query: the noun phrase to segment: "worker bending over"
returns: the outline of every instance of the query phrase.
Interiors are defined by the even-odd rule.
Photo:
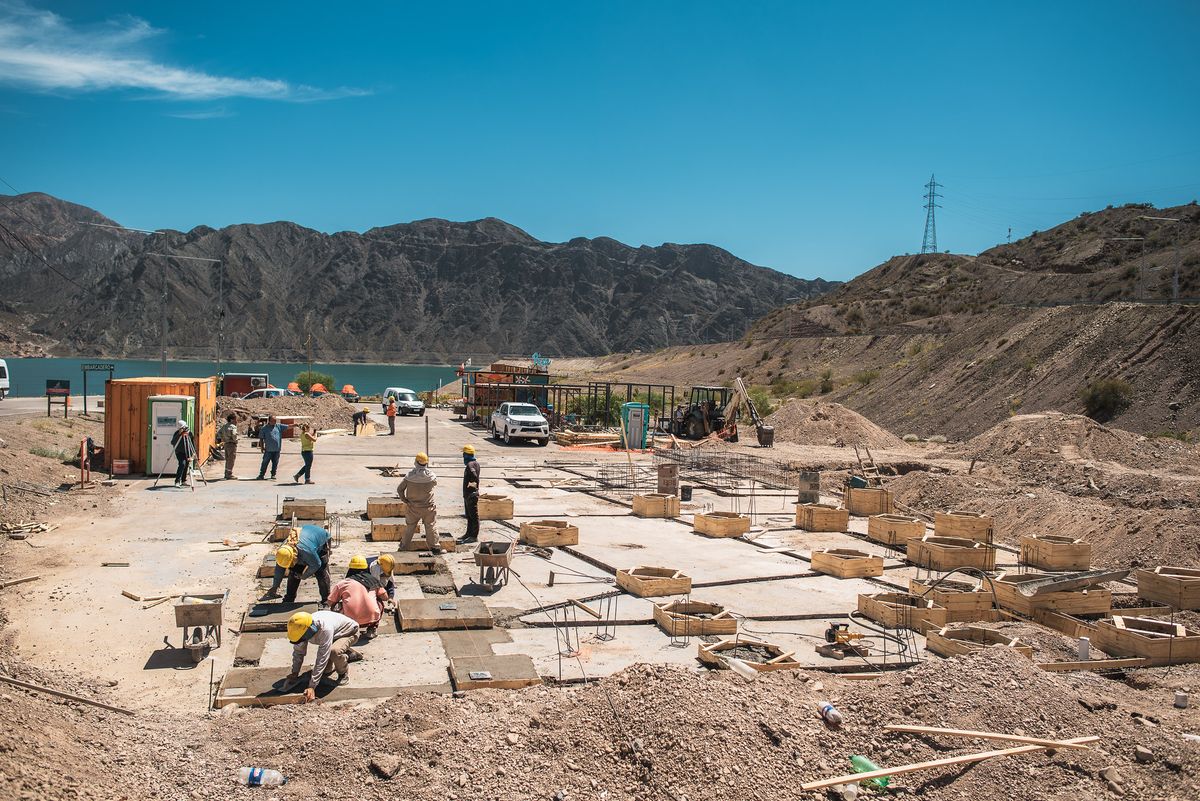
[[[310,642],[316,644],[317,650],[309,684],[304,693],[304,702],[315,701],[316,688],[329,674],[336,671],[338,677],[335,684],[344,686],[349,680],[348,663],[362,658],[360,654],[351,647],[360,635],[359,625],[349,617],[340,613],[326,610],[313,613],[297,612],[289,620],[287,626],[287,638],[294,645],[291,670],[285,681],[286,688],[290,689],[298,681],[302,665]]]
[[[366,559],[363,555],[354,555],[350,561],[347,576],[333,585],[326,600],[330,608],[351,618],[361,627],[365,629],[365,634],[368,639],[375,637],[381,619],[389,600],[387,593],[377,579],[371,575]]]
[[[394,571],[395,567],[395,560],[393,556],[385,553],[377,557],[371,557],[367,558],[368,569],[371,575],[377,580],[387,593],[388,597],[394,599],[395,593]]]
[[[421,452],[416,455],[413,468],[407,473],[397,489],[397,496],[406,503],[406,525],[399,551],[405,551],[409,548],[419,522],[423,524],[426,542],[433,553],[442,554],[436,530],[436,508],[434,493],[437,482],[435,474],[428,467],[429,460],[427,454]]]
[[[477,542],[479,534],[479,525],[478,506],[480,487],[480,478],[481,466],[476,459],[474,446],[469,444],[463,447],[462,451],[465,468],[463,478],[463,496],[467,526],[465,535],[457,541],[461,543]]]
[[[365,434],[366,427],[368,423],[368,408],[364,406],[361,411],[357,412],[352,416],[354,428],[354,436],[360,436],[360,427]]]
[[[295,534],[294,543],[286,542],[276,552],[276,566],[272,587],[261,600],[268,600],[278,596],[278,588],[285,575],[288,584],[282,601],[290,603],[295,601],[300,582],[315,575],[322,604],[329,594],[331,581],[329,565],[331,547],[329,533],[322,527],[310,524],[291,531]],[[289,541],[293,538],[290,532]]]

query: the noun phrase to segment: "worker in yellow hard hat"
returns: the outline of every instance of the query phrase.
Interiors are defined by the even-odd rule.
[[[395,591],[394,573],[395,569],[395,557],[389,553],[384,553],[377,557],[370,557],[366,559],[369,571],[385,590],[390,599],[394,599]]]
[[[298,612],[292,615],[287,624],[287,636],[293,647],[291,671],[285,679],[285,689],[291,689],[299,681],[301,668],[310,642],[316,644],[318,648],[308,686],[304,692],[304,702],[315,701],[317,687],[327,676],[336,671],[338,677],[335,684],[344,685],[349,681],[348,664],[363,657],[350,646],[360,637],[360,627],[353,619],[341,613],[323,609],[314,613]]]
[[[431,550],[436,554],[442,553],[436,530],[436,507],[434,492],[437,484],[436,475],[428,468],[429,458],[426,453],[422,452],[415,455],[413,468],[407,473],[397,489],[397,496],[406,503],[406,527],[399,550],[408,551],[419,522],[423,524],[426,542]]]
[[[364,629],[367,639],[373,638],[389,600],[386,592],[376,578],[371,575],[365,556],[355,554],[350,561],[347,576],[333,585],[326,599],[331,608],[351,618]]]
[[[462,457],[465,465],[463,479],[463,495],[465,514],[467,521],[466,533],[457,541],[462,544],[478,541],[479,528],[478,505],[481,481],[480,475],[481,467],[476,458],[474,445],[468,444],[462,447]]]
[[[276,551],[276,564],[272,584],[268,592],[259,599],[264,601],[279,597],[279,588],[286,576],[288,584],[283,597],[284,602],[294,602],[301,580],[315,576],[322,604],[329,593],[331,580],[329,568],[331,546],[329,533],[322,527],[310,524],[297,528],[293,526],[284,542]]]
[[[354,435],[358,436],[360,432],[360,427],[364,433],[368,422],[368,418],[369,410],[365,405],[361,410],[353,414]]]

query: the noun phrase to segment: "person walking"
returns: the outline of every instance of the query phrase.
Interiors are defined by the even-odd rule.
[[[298,483],[303,475],[305,484],[314,484],[311,478],[311,470],[313,462],[315,445],[318,434],[310,424],[304,423],[301,428],[300,441],[300,448],[303,464],[300,470],[293,476],[293,483]]]
[[[219,429],[217,437],[223,448],[224,454],[224,480],[231,480],[235,478],[233,471],[236,462],[239,431],[236,422],[236,415],[231,413],[226,416],[226,423]]]
[[[188,473],[195,450],[194,440],[186,422],[180,419],[176,425],[176,430],[172,437],[171,442],[177,461],[177,468],[174,480],[174,486],[183,486],[187,484]]]
[[[264,480],[268,466],[270,466],[270,478],[275,480],[280,457],[283,433],[292,426],[279,423],[275,414],[270,414],[267,423],[260,427],[258,437],[263,454],[259,473],[256,480]]]
[[[386,414],[388,420],[389,430],[389,435],[395,435],[395,420],[397,412],[396,396],[390,396],[387,407]]]
[[[434,554],[442,554],[436,530],[436,508],[434,493],[437,482],[435,474],[428,467],[429,460],[427,454],[421,452],[416,455],[413,468],[407,473],[397,489],[397,496],[406,503],[406,528],[398,551],[408,551],[419,522],[423,524],[426,542]]]
[[[316,700],[316,687],[332,673],[337,672],[336,685],[344,685],[349,681],[348,664],[363,657],[350,646],[360,637],[360,627],[353,619],[341,613],[325,610],[313,613],[299,612],[292,615],[287,624],[287,639],[294,645],[291,670],[284,682],[285,691],[292,689],[297,683],[309,643],[316,643],[317,651],[308,687],[304,691],[304,703]]]
[[[463,485],[462,489],[467,523],[466,534],[457,541],[464,544],[478,541],[479,527],[478,505],[480,489],[480,477],[481,467],[476,458],[474,446],[469,444],[464,446],[462,450],[464,465]]]

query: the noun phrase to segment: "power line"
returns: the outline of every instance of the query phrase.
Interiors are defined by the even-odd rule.
[[[53,266],[49,262],[43,255],[33,250],[23,239],[2,223],[0,223],[0,229],[5,232],[23,248],[36,258],[42,261],[49,270],[61,278],[73,284],[81,290],[87,289],[69,276],[63,273]]]
[[[937,197],[943,197],[935,190],[942,185],[938,184],[933,174],[929,182],[925,185],[927,190],[925,197],[926,201],[925,207],[927,212],[924,235],[920,253],[933,253],[937,252],[935,213],[934,209],[940,207],[936,202]]]

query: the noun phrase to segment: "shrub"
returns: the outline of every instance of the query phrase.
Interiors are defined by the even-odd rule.
[[[53,459],[62,462],[68,462],[73,457],[64,450],[60,450],[41,447],[33,447],[28,452],[37,456]]]
[[[874,369],[868,369],[857,372],[854,376],[854,380],[862,386],[870,385],[879,375],[879,371]]]
[[[1112,377],[1091,382],[1079,394],[1084,405],[1087,416],[1099,421],[1109,420],[1129,407],[1133,394],[1133,387],[1127,382]]]
[[[324,385],[329,392],[336,392],[340,389],[335,386],[334,376],[313,370],[307,371],[302,371],[295,376],[294,380],[299,386],[302,391],[307,393],[310,389],[312,385],[319,383]]]
[[[834,387],[833,378],[833,373],[831,369],[827,369],[822,372],[819,387],[820,394],[827,394],[833,391]]]
[[[756,385],[747,388],[747,393],[755,408],[761,416],[766,416],[772,411],[773,405],[773,400],[770,391],[765,387]]]

